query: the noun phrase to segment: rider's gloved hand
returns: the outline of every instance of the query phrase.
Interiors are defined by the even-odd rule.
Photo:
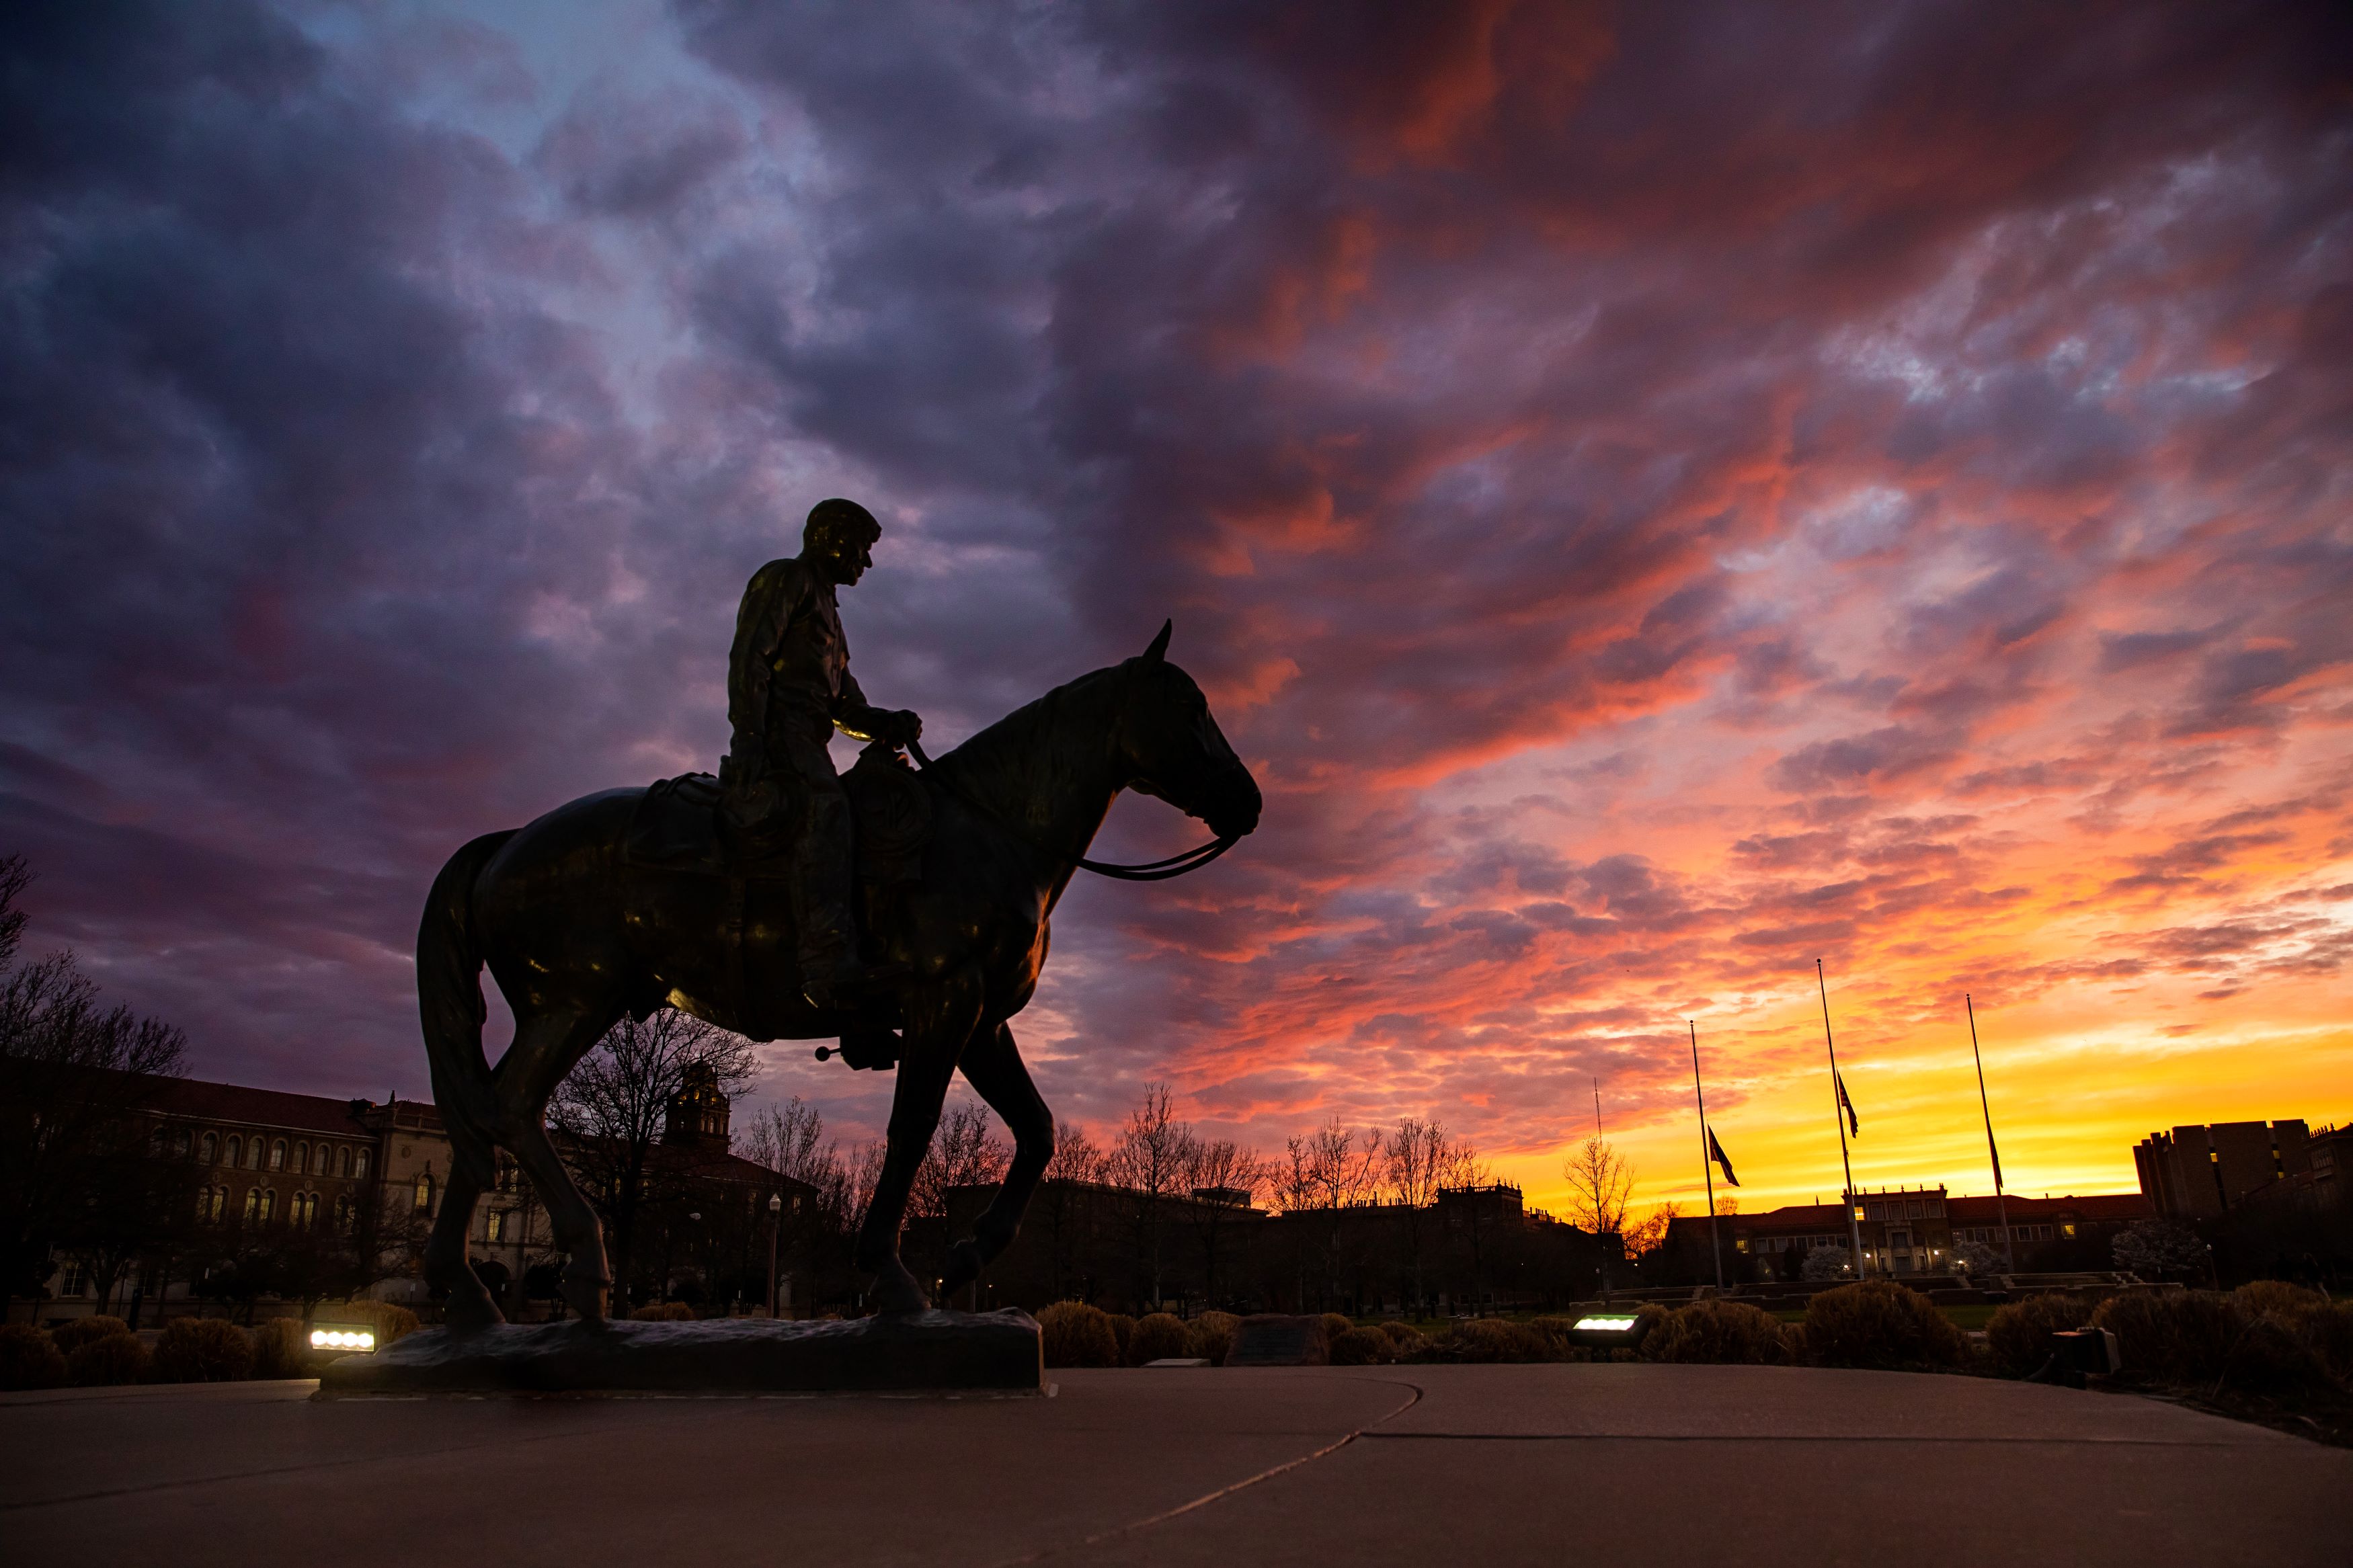
[[[920,717],[913,710],[892,710],[888,715],[888,725],[883,738],[893,745],[905,746],[920,739],[923,726]]]

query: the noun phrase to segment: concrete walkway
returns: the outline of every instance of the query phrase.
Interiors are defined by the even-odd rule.
[[[0,1533],[13,1560],[411,1567],[425,1563],[896,1564],[1870,1564],[1907,1558],[1985,1564],[2344,1564],[2353,1560],[2353,1454],[2136,1398],[1968,1379],[1814,1370],[1608,1365],[1056,1372],[1056,1398],[308,1402],[308,1383],[0,1395]]]

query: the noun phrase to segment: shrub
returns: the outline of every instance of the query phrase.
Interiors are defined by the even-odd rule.
[[[668,1301],[649,1304],[637,1309],[629,1314],[631,1321],[695,1321],[697,1314],[691,1306],[681,1301]]]
[[[1118,1344],[1108,1315],[1085,1302],[1058,1301],[1044,1308],[1037,1316],[1040,1330],[1044,1363],[1050,1367],[1106,1367],[1119,1364]]]
[[[1748,1303],[1708,1299],[1669,1313],[1665,1322],[1645,1336],[1640,1351],[1644,1359],[1661,1362],[1735,1364],[1778,1364],[1786,1358],[1779,1322],[1768,1313]]]
[[[67,1358],[68,1377],[76,1387],[128,1384],[143,1381],[149,1371],[152,1357],[146,1347],[128,1331],[95,1339],[85,1338]]]
[[[117,1335],[126,1335],[132,1332],[128,1323],[121,1318],[106,1314],[93,1314],[67,1323],[50,1331],[52,1340],[58,1351],[69,1358],[74,1351],[85,1343]]]
[[[1130,1364],[1142,1365],[1155,1360],[1184,1357],[1188,1353],[1189,1331],[1187,1324],[1173,1314],[1160,1312],[1146,1315],[1137,1324],[1131,1338],[1126,1359]]]
[[[1407,1362],[1418,1360],[1427,1353],[1430,1343],[1428,1336],[1410,1325],[1399,1321],[1390,1321],[1380,1325],[1380,1331],[1391,1342],[1391,1355],[1394,1360]]]
[[[2204,1291],[2130,1291],[2102,1301],[2090,1319],[2091,1325],[2115,1332],[2125,1370],[2165,1380],[2190,1382],[2211,1381],[2221,1375],[2232,1346],[2242,1331],[2243,1321],[2227,1298]]]
[[[1328,1360],[1332,1365],[1366,1365],[1382,1363],[1394,1359],[1398,1343],[1377,1328],[1352,1327],[1328,1341]]]
[[[1335,1312],[1326,1312],[1320,1315],[1323,1331],[1327,1345],[1356,1326],[1353,1320],[1345,1315]]]
[[[2328,1373],[2338,1382],[2353,1388],[2353,1302],[2328,1302],[2303,1315],[2298,1323],[2304,1338]]]
[[[2245,1316],[2251,1318],[2268,1313],[2293,1320],[2327,1305],[2329,1300],[2320,1292],[2283,1281],[2264,1279],[2249,1282],[2232,1292],[2231,1301]]]
[[[2225,1356],[2222,1369],[2217,1378],[2218,1384],[2260,1393],[2280,1393],[2323,1388],[2329,1381],[2318,1356],[2286,1320],[2266,1314],[2248,1320]]]
[[[1919,1293],[1890,1281],[1872,1280],[1839,1287],[1815,1296],[1809,1305],[1805,1324],[1805,1343],[1810,1359],[1821,1365],[1889,1369],[1957,1366],[1967,1360],[1968,1343],[1960,1331]]]
[[[1499,1319],[1478,1319],[1458,1323],[1438,1348],[1438,1353],[1445,1360],[1477,1363],[1535,1363],[1556,1359],[1552,1345],[1541,1331],[1527,1325]]]
[[[1240,1321],[1236,1315],[1212,1310],[1203,1313],[1189,1324],[1187,1354],[1209,1360],[1214,1364],[1222,1365],[1235,1331]]]
[[[254,1355],[251,1376],[267,1380],[301,1378],[314,1375],[309,1362],[308,1329],[299,1319],[277,1318],[263,1321],[253,1331]]]
[[[0,1390],[37,1389],[58,1386],[68,1376],[67,1359],[58,1352],[49,1332],[33,1324],[0,1323]]]
[[[361,1300],[344,1303],[332,1309],[328,1314],[332,1321],[367,1323],[375,1331],[377,1350],[384,1349],[410,1333],[417,1331],[421,1325],[417,1314],[407,1308],[395,1303]]]
[[[1111,1365],[1127,1364],[1129,1350],[1137,1321],[1135,1318],[1128,1314],[1113,1312],[1104,1314],[1113,1334],[1117,1347],[1116,1356]]]
[[[153,1354],[153,1375],[160,1382],[211,1382],[244,1380],[249,1373],[254,1357],[254,1344],[245,1331],[226,1320],[185,1318],[168,1322],[159,1337]]]
[[[2052,1333],[2080,1329],[2091,1321],[2095,1304],[2084,1299],[2058,1292],[2033,1296],[1998,1308],[1987,1323],[1987,1349],[1999,1366],[2018,1376],[2028,1376],[2042,1368],[2052,1353]]]

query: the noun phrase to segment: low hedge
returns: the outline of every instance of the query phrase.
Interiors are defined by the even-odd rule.
[[[1334,1365],[1361,1365],[1380,1364],[1398,1359],[1398,1342],[1378,1329],[1353,1326],[1327,1341],[1328,1362]]]
[[[1559,1359],[1553,1340],[1534,1325],[1490,1317],[1461,1321],[1430,1348],[1430,1359],[1469,1363],[1524,1363],[1547,1362]]]
[[[1184,1321],[1172,1314],[1158,1312],[1146,1315],[1138,1321],[1129,1340],[1124,1359],[1131,1365],[1140,1366],[1156,1360],[1187,1357],[1189,1352],[1189,1331]]]
[[[152,1352],[132,1333],[127,1331],[93,1339],[85,1337],[66,1358],[69,1382],[79,1387],[131,1384],[144,1381],[150,1373]]]
[[[1788,1359],[1780,1322],[1770,1314],[1748,1303],[1707,1299],[1676,1310],[1643,1338],[1640,1352],[1645,1361],[1729,1364],[1778,1364]]]
[[[1233,1335],[1240,1321],[1235,1314],[1210,1310],[1194,1319],[1188,1326],[1187,1355],[1208,1359],[1214,1364],[1221,1366],[1230,1347]]]
[[[1059,1300],[1045,1307],[1038,1314],[1044,1363],[1047,1367],[1106,1367],[1119,1365],[1119,1346],[1109,1315],[1085,1302]]]
[[[1987,1321],[1987,1350],[1998,1367],[2018,1376],[2030,1376],[2042,1367],[2053,1352],[2053,1333],[2082,1329],[2091,1321],[2097,1303],[2081,1297],[2057,1292],[2031,1296],[1999,1308]]]
[[[107,1314],[94,1314],[71,1321],[51,1331],[52,1339],[59,1352],[69,1358],[74,1351],[82,1345],[101,1339],[132,1333],[129,1324],[121,1318]]]
[[[0,1323],[0,1390],[11,1391],[56,1387],[64,1383],[68,1375],[67,1359],[58,1349],[50,1333],[36,1324]]]
[[[1891,1370],[1957,1367],[1968,1360],[1968,1342],[1963,1333],[1922,1294],[1890,1281],[1868,1280],[1835,1288],[1811,1298],[1804,1324],[1803,1354],[1815,1364]]]
[[[243,1380],[249,1375],[254,1359],[254,1343],[244,1329],[220,1319],[183,1318],[171,1321],[160,1334],[153,1354],[153,1376],[160,1382],[216,1382]]]
[[[314,1374],[310,1361],[308,1327],[300,1320],[287,1317],[267,1320],[253,1330],[254,1358],[250,1375],[256,1379],[275,1380],[303,1378]]]
[[[1127,1364],[1129,1350],[1137,1322],[1135,1318],[1125,1313],[1105,1312],[1105,1319],[1114,1336],[1117,1348],[1116,1358],[1111,1364],[1119,1365]]]
[[[322,1308],[322,1315],[330,1321],[366,1323],[373,1329],[376,1338],[376,1349],[381,1350],[421,1328],[421,1321],[412,1310],[399,1304],[368,1300],[360,1300]]]

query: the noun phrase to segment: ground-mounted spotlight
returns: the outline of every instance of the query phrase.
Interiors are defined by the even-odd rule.
[[[372,1325],[353,1323],[316,1323],[311,1331],[309,1343],[313,1351],[335,1353],[373,1353],[376,1347],[376,1337]]]
[[[1575,1343],[1599,1348],[1636,1348],[1649,1327],[1641,1315],[1630,1312],[1604,1311],[1581,1315],[1572,1325],[1569,1336]]]

